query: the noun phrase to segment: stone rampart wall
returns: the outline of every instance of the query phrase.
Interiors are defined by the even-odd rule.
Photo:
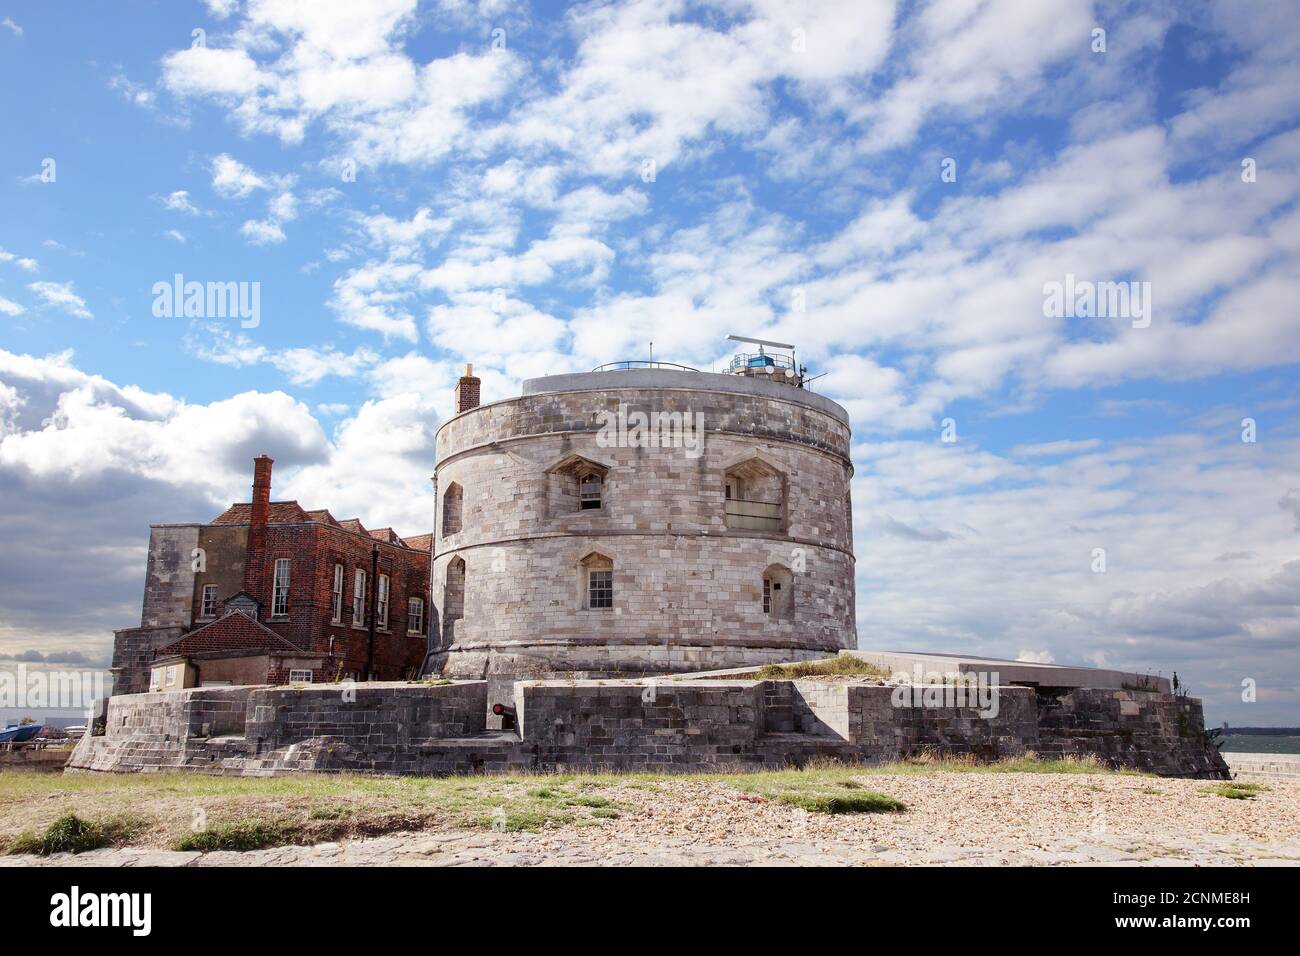
[[[512,689],[516,728],[492,733],[485,728],[488,682],[211,688],[112,698],[104,735],[83,737],[68,765],[71,769],[131,772],[186,769],[225,774],[266,775],[295,771],[437,774],[503,771],[514,769],[699,771],[782,767],[822,756],[852,762],[880,762],[928,753],[997,758],[1037,752],[1047,755],[1095,754],[1111,765],[1185,776],[1226,776],[1221,758],[1205,744],[1198,701],[1133,691],[1080,691],[1042,698],[1030,687],[999,687],[995,714],[972,703],[896,705],[892,687],[850,682],[723,680],[663,682],[593,681],[520,681]]]

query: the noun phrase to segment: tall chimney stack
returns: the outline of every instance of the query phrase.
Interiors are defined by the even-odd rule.
[[[456,413],[458,414],[479,406],[480,402],[480,390],[481,380],[473,374],[472,364],[466,363],[464,375],[461,376],[455,389]]]
[[[274,461],[263,453],[254,460],[254,477],[244,573],[244,590],[255,598],[265,607],[265,556],[267,527],[269,520],[272,466]]]

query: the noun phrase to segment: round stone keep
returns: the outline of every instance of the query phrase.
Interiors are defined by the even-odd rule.
[[[520,397],[467,409],[444,423],[437,435],[437,508],[432,587],[439,625],[438,667],[449,678],[490,678],[650,676],[819,657],[855,646],[849,417],[838,404],[796,386],[754,377],[661,369],[629,369],[526,380]]]

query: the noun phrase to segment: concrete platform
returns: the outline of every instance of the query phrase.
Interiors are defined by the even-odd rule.
[[[1102,689],[1144,689],[1170,694],[1170,680],[1154,675],[1094,668],[1004,660],[952,654],[862,650],[840,651],[842,655],[852,656],[892,672],[914,673],[918,668],[924,673],[935,672],[942,674],[998,673],[998,683],[1031,686]]]
[[[1284,782],[1300,785],[1300,754],[1272,754],[1244,753],[1224,751],[1222,755],[1230,768],[1233,778],[1248,781],[1265,781]]]

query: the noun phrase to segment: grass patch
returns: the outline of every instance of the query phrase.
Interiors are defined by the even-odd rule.
[[[754,676],[759,679],[770,680],[792,679],[825,676],[868,677],[884,678],[889,676],[887,671],[858,658],[847,656],[838,656],[829,659],[778,664],[768,664],[758,669]]]
[[[826,793],[803,793],[791,792],[777,794],[776,798],[778,802],[797,807],[813,813],[834,814],[902,812],[907,808],[902,802],[884,794],[869,791],[846,794]]]
[[[188,834],[176,840],[172,845],[174,850],[207,852],[220,850],[244,851],[303,842],[301,828],[287,821],[275,820],[245,821],[211,823],[201,831]]]
[[[350,812],[347,808],[326,806],[314,808],[308,813],[308,819],[313,820],[336,820],[343,819],[349,816]]]
[[[560,825],[574,821],[572,815],[541,808],[534,808],[516,806],[499,808],[490,815],[480,817],[477,821],[477,826],[499,832],[533,832],[541,830],[550,825]]]
[[[773,801],[815,813],[834,814],[902,812],[907,808],[902,802],[890,796],[866,788],[859,778],[866,768],[839,766],[739,775],[729,782],[737,789]]]
[[[1243,783],[1230,781],[1220,783],[1210,787],[1202,788],[1200,792],[1230,799],[1252,799],[1259,793],[1269,789],[1257,783]]]
[[[577,806],[600,809],[613,807],[613,803],[611,800],[597,796],[581,796],[570,798],[563,801],[570,806]]]
[[[139,826],[135,821],[119,818],[98,822],[87,821],[73,813],[66,813],[55,820],[39,835],[26,831],[12,841],[6,850],[10,854],[34,854],[44,856],[65,852],[76,854],[128,841]]]

